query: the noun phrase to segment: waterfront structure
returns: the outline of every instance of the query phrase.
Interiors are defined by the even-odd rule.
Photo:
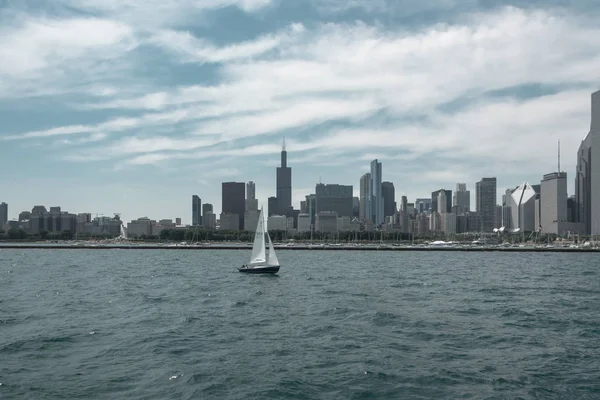
[[[482,178],[482,180],[476,183],[476,210],[480,216],[481,220],[481,232],[492,232],[496,226],[496,214],[497,196],[496,189],[497,185],[496,178]]]
[[[371,162],[371,168],[370,172],[371,176],[371,220],[378,226],[384,223],[384,202],[382,192],[382,164],[376,159]]]
[[[222,214],[233,214],[237,215],[238,219],[237,229],[243,229],[245,205],[245,183],[241,182],[222,182]]]
[[[456,190],[453,197],[453,207],[458,207],[456,210],[460,213],[465,213],[470,211],[470,191],[466,189],[466,183],[456,183]]]
[[[151,236],[157,231],[156,226],[158,222],[147,217],[141,217],[137,219],[130,221],[127,225],[127,230],[128,236],[134,238],[138,238],[144,236]]]
[[[285,145],[285,138],[282,143],[281,160],[281,165],[276,170],[276,206],[277,210],[268,210],[271,215],[274,213],[277,214],[287,215],[292,206],[292,174],[291,168],[287,166],[287,153]]]
[[[197,195],[193,195],[192,198],[192,226],[197,226],[202,225],[202,206],[200,197]]]

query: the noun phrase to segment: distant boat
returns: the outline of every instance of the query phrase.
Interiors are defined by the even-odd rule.
[[[262,207],[261,208],[256,230],[250,261],[248,264],[244,265],[237,269],[241,272],[248,273],[267,273],[274,274],[278,272],[280,268],[279,262],[277,258],[273,244],[269,235],[265,228],[263,213]],[[267,236],[269,248],[267,256],[266,247],[265,234]]]

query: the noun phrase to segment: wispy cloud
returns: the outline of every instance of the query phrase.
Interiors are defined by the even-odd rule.
[[[0,133],[1,144],[17,147],[32,143],[53,143],[56,158],[84,164],[100,162],[117,166],[122,172],[143,171],[145,165],[174,168],[189,163],[235,160],[256,169],[277,163],[281,135],[285,135],[291,160],[310,175],[325,167],[356,181],[370,157],[389,161],[388,174],[404,178],[429,168],[426,177],[432,182],[472,173],[522,174],[524,170],[541,175],[540,159],[554,159],[557,138],[582,138],[589,126],[589,94],[600,80],[600,30],[595,19],[568,7],[542,9],[535,1],[525,9],[512,6],[485,8],[475,1],[463,2],[442,0],[420,4],[408,1],[310,0],[305,7],[317,7],[320,12],[294,22],[285,2],[271,0],[180,0],[168,2],[153,0],[64,0],[53,12],[34,10],[30,3],[11,15],[0,15],[0,58],[13,61],[0,65],[0,101],[50,98],[61,114],[42,123],[6,125]],[[447,17],[411,24],[392,22],[392,15],[436,14],[446,10]],[[218,13],[247,23],[234,34],[224,35]],[[562,140],[564,153],[574,152],[579,140]],[[367,12],[363,19],[332,18],[334,11],[351,17]],[[247,173],[238,164],[218,169]],[[575,160],[564,159],[565,168]]]

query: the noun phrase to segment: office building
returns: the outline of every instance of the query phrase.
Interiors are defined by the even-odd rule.
[[[359,218],[364,221],[371,220],[372,216],[371,203],[372,199],[371,192],[372,186],[370,173],[367,173],[360,177],[360,186],[359,190],[360,206]]]
[[[8,220],[8,204],[4,202],[3,202],[1,203],[0,204],[0,229],[3,229],[4,225],[7,224]]]
[[[567,182],[567,172],[556,172],[544,175],[541,182],[540,197],[540,217],[541,233],[561,234],[573,227],[569,224]]]
[[[528,182],[524,182],[515,189],[511,191],[510,202],[510,206],[512,213],[511,230],[523,232],[532,232],[536,230],[535,217],[535,207],[536,191]]]
[[[595,235],[600,234],[600,90],[591,95],[591,118],[590,131],[579,147],[577,158],[577,167],[575,180],[576,212],[577,222],[583,223],[583,229],[585,233]]]
[[[376,159],[371,162],[371,168],[370,172],[371,176],[371,209],[372,221],[378,226],[384,223],[384,203],[382,191],[382,164]]]
[[[417,198],[415,202],[415,207],[417,214],[426,213],[430,212],[432,208],[432,199],[428,198]]]
[[[315,192],[316,197],[315,202],[317,214],[324,212],[333,212],[337,213],[336,218],[340,216],[345,216],[352,217],[353,213],[353,189],[351,185],[325,184],[320,183],[316,185]]]
[[[382,182],[382,187],[383,207],[384,217],[390,216],[394,216],[396,213],[395,190],[394,183],[385,181],[387,182]]]
[[[456,190],[453,197],[453,206],[458,208],[455,209],[461,213],[465,213],[470,211],[470,191],[466,189],[466,183],[456,183]]]
[[[238,229],[243,229],[245,206],[245,183],[241,182],[222,182],[222,214],[226,214],[226,215],[226,219],[232,217],[228,214],[235,214],[238,218]]]
[[[287,166],[287,153],[284,140],[282,145],[281,158],[281,164],[276,171],[276,193],[277,203],[276,205],[277,211],[273,212],[269,211],[270,215],[276,214],[287,215],[292,207],[292,173],[291,168]]]
[[[482,178],[482,180],[476,183],[476,209],[481,219],[481,232],[493,232],[494,228],[496,228],[496,214],[497,196],[496,189],[497,185],[495,176],[492,178]]]
[[[245,211],[254,211],[258,210],[258,200],[256,199],[255,190],[255,184],[253,181],[249,181],[246,185],[246,194],[245,207]]]
[[[202,225],[202,206],[200,197],[196,195],[192,195],[192,226],[198,226]]]
[[[431,208],[432,212],[452,212],[452,191],[450,190],[441,189],[436,191],[432,192],[431,197]],[[445,198],[445,204],[438,204],[438,199],[441,190],[445,192],[444,200]]]

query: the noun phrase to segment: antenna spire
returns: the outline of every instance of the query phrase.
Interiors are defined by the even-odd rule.
[[[559,174],[561,172],[560,169],[560,139],[558,139],[558,170]]]
[[[285,137],[283,137],[282,142],[282,151],[286,151]]]

